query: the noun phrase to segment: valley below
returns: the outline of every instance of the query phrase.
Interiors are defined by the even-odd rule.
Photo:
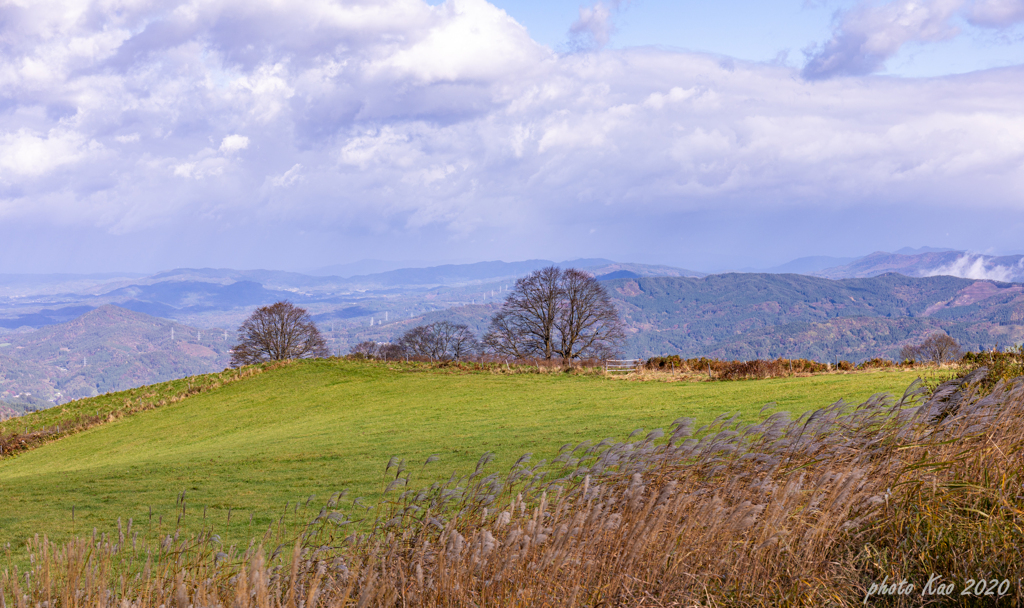
[[[443,320],[466,324],[477,337],[482,336],[516,278],[555,262],[532,260],[397,269],[349,278],[264,270],[180,269],[149,275],[8,275],[0,278],[0,416],[10,416],[79,398],[194,374],[218,371],[227,366],[238,325],[257,307],[286,299],[309,310],[334,356],[347,354],[354,345],[364,341],[391,342],[416,325]],[[801,358],[834,363],[845,360],[855,363],[876,357],[897,360],[901,348],[937,332],[947,333],[968,351],[1004,348],[1024,342],[1024,284],[987,277],[1019,280],[1020,255],[993,259],[950,250],[912,254],[877,253],[824,269],[831,258],[815,258],[790,264],[806,273],[755,272],[708,274],[680,268],[589,259],[560,262],[563,267],[578,267],[597,277],[608,292],[628,335],[620,356],[631,358],[674,355],[735,360]]]

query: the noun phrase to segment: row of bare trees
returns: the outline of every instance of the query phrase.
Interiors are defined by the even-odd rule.
[[[442,361],[462,360],[479,352],[477,340],[467,325],[453,323],[449,321],[440,321],[415,327],[406,332],[397,343],[380,343],[372,341],[364,341],[354,346],[349,353],[367,358],[387,360],[394,360],[402,358],[415,358]]]
[[[517,280],[498,313],[491,319],[489,329],[479,342],[466,324],[440,321],[411,328],[395,343],[362,342],[353,347],[352,354],[378,359],[421,358],[444,361],[460,360],[480,354],[488,354],[507,359],[559,359],[565,362],[578,359],[610,358],[619,350],[625,336],[618,314],[603,286],[592,276],[582,271],[550,266]],[[232,350],[232,365],[236,366],[280,359],[329,356],[326,343],[307,311],[285,301],[257,309],[239,328],[239,344]]]

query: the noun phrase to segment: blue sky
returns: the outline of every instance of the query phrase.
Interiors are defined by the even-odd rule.
[[[700,3],[653,0],[574,2],[371,0],[212,0],[188,2],[137,0],[10,0],[0,4],[0,272],[152,271],[181,266],[306,269],[369,258],[432,261],[599,257],[710,270],[771,266],[806,255],[850,256],[927,244],[995,254],[1024,250],[1024,0],[936,0]]]
[[[722,0],[715,2],[656,0],[637,0],[617,4],[606,2],[612,14],[614,30],[608,48],[655,45],[682,50],[715,53],[743,60],[763,62],[782,62],[801,68],[805,58],[803,51],[814,44],[827,41],[834,31],[835,19],[864,3],[853,2],[796,0],[781,1]],[[951,20],[963,33],[938,43],[908,43],[888,61],[880,73],[916,77],[940,76],[1024,63],[1024,28],[1017,24],[1004,28],[987,28],[971,26],[963,10]],[[579,20],[581,3],[573,0],[507,0],[493,2],[525,26],[535,40],[557,49],[569,50],[566,24]]]

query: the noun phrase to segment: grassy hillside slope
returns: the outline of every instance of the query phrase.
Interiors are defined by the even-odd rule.
[[[301,361],[217,388],[158,409],[142,412],[0,461],[0,488],[5,508],[0,511],[0,542],[19,543],[35,532],[57,538],[115,528],[117,518],[132,519],[140,532],[172,531],[179,518],[186,528],[212,527],[227,540],[240,542],[260,533],[286,513],[301,519],[296,502],[317,495],[309,509],[317,509],[334,491],[348,490],[348,499],[379,496],[384,465],[390,456],[406,457],[414,478],[446,478],[455,469],[470,471],[483,452],[494,451],[499,471],[527,452],[535,453],[534,461],[553,456],[562,444],[611,437],[623,439],[632,429],[666,427],[679,416],[695,417],[700,425],[725,412],[739,412],[750,421],[766,402],[778,402],[773,410],[797,413],[826,405],[838,399],[861,400],[877,392],[901,393],[918,374],[902,371],[737,382],[693,383],[636,382],[569,374],[496,374],[333,360]],[[441,459],[423,470],[422,463],[434,453]],[[174,503],[184,490],[186,507]]]

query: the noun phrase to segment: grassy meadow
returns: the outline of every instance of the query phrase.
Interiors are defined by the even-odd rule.
[[[0,542],[17,547],[35,533],[58,540],[116,530],[118,518],[132,521],[140,539],[175,530],[213,530],[228,542],[244,544],[280,521],[308,521],[334,492],[348,491],[347,499],[373,504],[384,488],[383,466],[394,456],[406,459],[414,483],[447,479],[452,471],[469,472],[486,451],[496,455],[491,468],[506,471],[519,456],[532,452],[534,461],[552,458],[563,444],[608,438],[623,439],[634,429],[667,428],[679,416],[693,417],[698,427],[725,413],[737,413],[748,423],[782,410],[796,415],[843,399],[857,403],[878,392],[901,395],[921,370],[896,370],[729,382],[641,382],[572,373],[499,374],[331,359],[297,362],[212,388],[182,400],[117,419],[0,461],[0,489],[5,505],[0,512]],[[61,411],[35,413],[41,420],[60,420]],[[66,407],[90,408],[89,400]],[[439,461],[423,466],[429,456],[437,454]],[[18,424],[33,425],[32,415]]]

